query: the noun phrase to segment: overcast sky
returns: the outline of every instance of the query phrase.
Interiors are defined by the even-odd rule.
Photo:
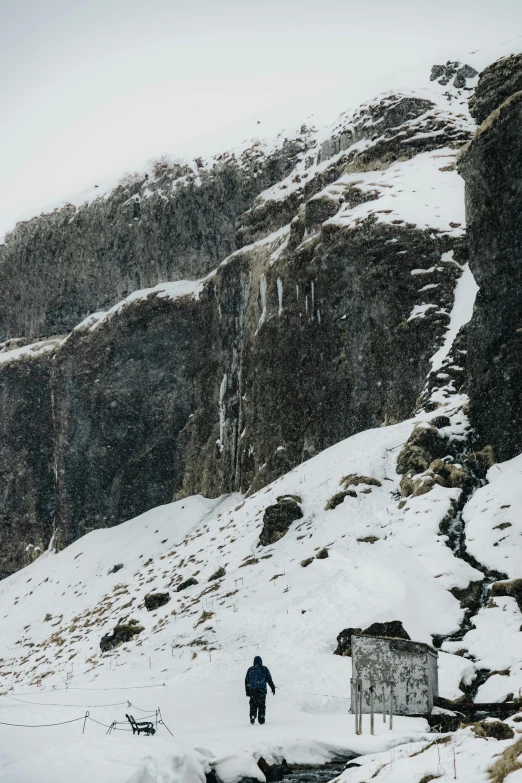
[[[271,135],[276,127],[301,122],[313,111],[318,121],[333,121],[338,113],[372,96],[386,74],[423,61],[428,64],[454,57],[464,58],[468,51],[522,35],[522,0],[207,0],[0,0],[0,89],[2,113],[0,128],[0,234],[24,214],[115,174],[138,169],[148,159],[162,155],[207,154],[240,141],[243,134]]]

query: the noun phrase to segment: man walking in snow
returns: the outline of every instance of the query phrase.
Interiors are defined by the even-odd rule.
[[[270,686],[273,695],[275,695],[275,687],[270,672],[266,666],[263,666],[262,660],[260,656],[255,656],[253,665],[248,670],[245,679],[245,691],[250,700],[250,723],[254,725],[257,716],[259,724],[265,724],[267,684]]]

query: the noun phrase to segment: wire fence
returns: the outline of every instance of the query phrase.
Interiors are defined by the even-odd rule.
[[[23,724],[0,721],[0,725],[21,728],[44,728],[61,726],[83,721],[82,733],[84,735],[87,721],[94,723],[107,729],[107,734],[111,734],[114,731],[134,732],[133,728],[128,728],[125,721],[114,721],[110,724],[104,723],[90,716],[89,710],[83,715],[70,720],[41,724]],[[174,736],[164,721],[159,706],[153,713],[143,716],[143,721],[149,719],[153,719],[155,724],[155,731],[157,731],[158,725],[162,725],[169,733],[172,737]],[[127,702],[128,707],[134,706],[129,702]],[[106,706],[115,706],[113,705],[103,705]],[[47,707],[52,705],[43,705]],[[63,705],[67,707],[72,705]]]

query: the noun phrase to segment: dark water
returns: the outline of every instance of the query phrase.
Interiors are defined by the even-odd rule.
[[[297,765],[293,765],[288,767],[284,774],[283,783],[327,783],[340,775],[346,767],[353,759],[340,762],[334,762],[319,766]]]

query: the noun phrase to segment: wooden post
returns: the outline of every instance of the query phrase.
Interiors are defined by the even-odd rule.
[[[361,734],[360,697],[360,690],[361,684],[359,678],[355,682],[355,693],[356,713],[355,732],[357,735]]]
[[[353,705],[352,709],[354,713],[355,719],[355,732],[356,736],[359,732],[358,727],[358,707],[359,703],[358,699],[357,680],[352,680]]]
[[[369,691],[370,695],[370,731],[371,735],[374,735],[374,686],[370,685]]]
[[[386,718],[385,697],[385,686],[383,682],[382,687],[382,713],[383,723],[386,723]]]
[[[393,690],[393,685],[394,684],[390,685],[390,712],[389,729],[392,730],[393,728],[393,711],[394,707]]]
[[[359,705],[359,734],[362,734],[362,696],[363,692],[362,687],[362,682],[360,679],[357,681],[358,695],[357,693]]]

